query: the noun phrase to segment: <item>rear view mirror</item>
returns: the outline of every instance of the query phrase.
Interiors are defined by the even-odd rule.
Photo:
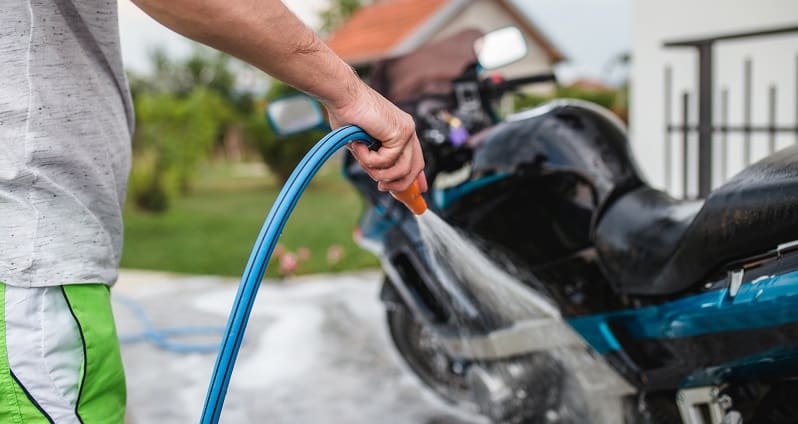
[[[521,59],[526,56],[528,51],[526,42],[522,33],[517,27],[512,26],[508,26],[489,32],[475,42],[474,48],[479,62],[483,69],[494,69],[508,65]]]
[[[287,96],[286,97],[270,102],[267,108],[267,118],[273,130],[280,136],[285,136],[309,130],[322,128],[326,125],[324,117],[319,103],[310,97],[302,94]]]

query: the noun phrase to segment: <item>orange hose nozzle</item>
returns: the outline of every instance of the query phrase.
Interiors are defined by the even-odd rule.
[[[426,202],[422,196],[417,182],[413,182],[412,185],[403,191],[397,192],[392,191],[390,192],[392,196],[401,202],[416,215],[421,215],[427,210],[427,206]]]

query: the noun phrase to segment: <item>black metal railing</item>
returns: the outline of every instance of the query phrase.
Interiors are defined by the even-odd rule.
[[[724,87],[720,92],[720,116],[717,124],[713,116],[714,72],[713,48],[719,42],[794,33],[798,34],[798,26],[724,35],[708,38],[674,41],[664,43],[665,48],[691,47],[696,49],[698,54],[698,124],[690,124],[690,114],[691,94],[687,91],[680,93],[681,107],[681,123],[673,123],[672,108],[673,94],[673,72],[671,66],[666,66],[664,75],[665,99],[665,183],[669,190],[673,189],[674,163],[672,147],[674,134],[679,134],[681,143],[682,196],[688,197],[690,192],[689,178],[691,162],[691,134],[698,134],[697,159],[694,164],[697,175],[697,195],[702,198],[707,196],[712,188],[714,135],[719,134],[720,173],[723,179],[727,178],[728,154],[728,137],[730,133],[740,133],[743,137],[743,165],[751,164],[752,134],[767,134],[769,154],[776,150],[776,135],[780,133],[794,133],[798,144],[798,42],[794,52],[788,52],[796,55],[795,79],[796,83],[794,125],[777,125],[777,86],[772,84],[768,88],[768,121],[763,124],[752,123],[752,62],[749,57],[743,60],[743,122],[739,124],[729,124],[729,90]]]

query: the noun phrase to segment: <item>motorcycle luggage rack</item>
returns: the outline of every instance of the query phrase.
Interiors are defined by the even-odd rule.
[[[737,411],[731,410],[732,404],[731,398],[727,395],[721,393],[721,388],[712,386],[710,387],[701,387],[682,389],[677,392],[676,400],[682,421],[686,424],[712,424],[741,423],[742,421]]]

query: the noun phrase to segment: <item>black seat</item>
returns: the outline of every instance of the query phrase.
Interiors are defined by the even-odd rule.
[[[666,194],[647,187],[642,187],[627,193],[610,206],[594,230],[595,243],[605,270],[620,292],[636,295],[662,295],[676,293],[699,283],[711,273],[729,262],[763,253],[781,244],[798,239],[798,145],[780,151],[748,167],[724,185],[713,191],[704,203],[674,200]]]

